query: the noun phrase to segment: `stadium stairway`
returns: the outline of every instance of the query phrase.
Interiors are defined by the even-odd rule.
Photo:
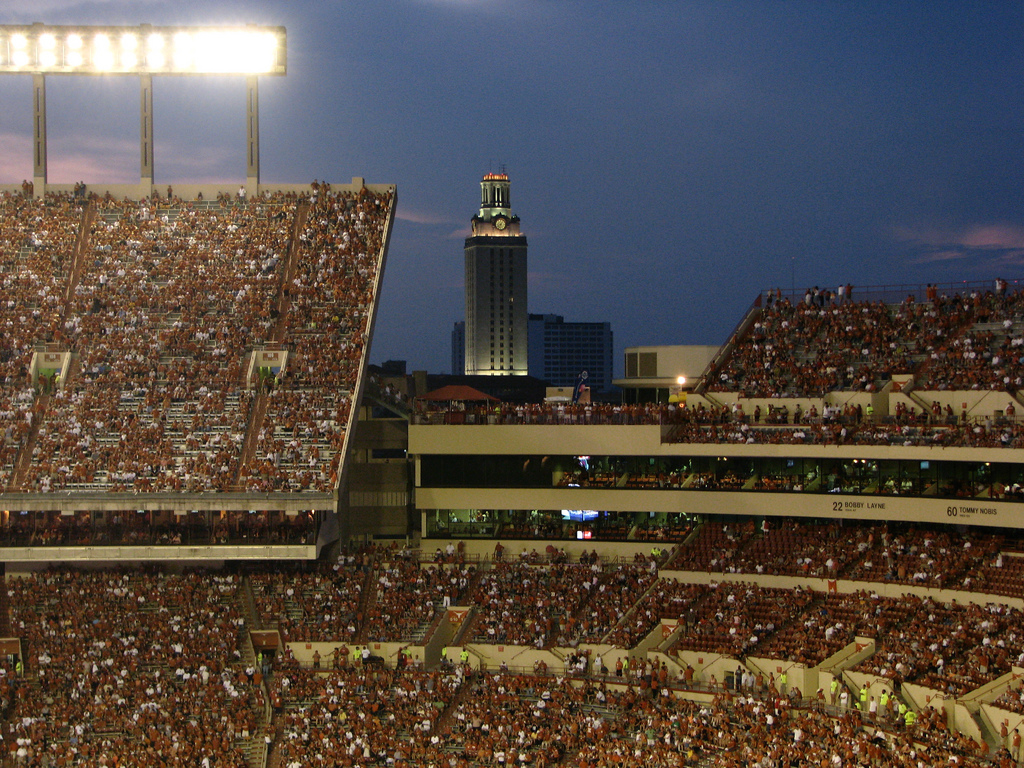
[[[61,320],[66,319],[66,314],[72,303],[76,288],[84,270],[92,225],[96,215],[95,203],[90,200],[83,210],[81,225],[76,238],[65,296],[62,303]]]
[[[754,324],[762,316],[761,297],[758,296],[734,330],[727,342],[714,358],[710,361],[700,376],[694,391],[696,394],[708,397],[708,388],[713,379],[715,373],[724,369],[728,364],[731,356],[736,347],[738,341],[746,336]],[[717,401],[708,398],[713,402]]]
[[[449,647],[461,647],[467,638],[472,638],[477,623],[481,614],[475,605],[470,607],[469,611],[455,635],[449,643]]]
[[[8,592],[6,581],[6,563],[0,563],[0,637],[11,637],[10,614]]]
[[[287,335],[290,303],[288,287],[294,279],[297,265],[300,239],[299,235],[304,227],[310,207],[307,201],[298,206],[289,239],[287,260],[281,272],[281,281],[278,288],[277,304],[278,318],[269,340],[274,343],[282,343]],[[256,454],[270,396],[260,388],[257,392],[251,410],[234,482],[235,490],[245,491],[245,475]],[[248,382],[242,382],[242,386],[248,386]]]
[[[34,408],[34,415],[32,426],[20,451],[9,484],[9,490],[23,487],[27,477],[29,469],[32,463],[34,450],[37,442],[41,426],[44,421],[50,397],[49,395],[40,395],[36,400]]]
[[[986,718],[980,716],[980,712],[972,712],[972,717],[977,724],[982,737],[988,745],[990,754],[994,754],[1002,745],[1002,740],[998,732],[995,732],[990,726]]]
[[[243,741],[241,748],[245,760],[249,768],[264,768],[267,764],[267,752],[266,745],[262,737],[257,735]]]
[[[259,436],[268,406],[268,394],[262,390],[257,393],[250,411],[249,421],[242,447],[234,480],[235,490],[245,491],[245,479],[247,470],[255,456],[259,440]]]
[[[480,568],[476,568],[471,571],[466,588],[461,595],[454,599],[452,605],[460,605],[468,602],[467,598],[475,593],[485,572]],[[434,634],[440,626],[445,616],[446,611],[442,601],[435,601],[435,615],[419,645],[429,645]],[[477,609],[473,607],[452,638],[448,645],[457,645],[465,635],[463,631],[477,614]]]
[[[468,682],[464,682],[455,695],[442,712],[438,719],[434,724],[432,729],[434,733],[444,733],[453,723],[455,714],[462,703],[471,697],[469,696],[476,693],[474,686]]]
[[[288,317],[290,306],[290,297],[288,289],[295,277],[299,254],[300,234],[304,228],[310,209],[309,202],[303,202],[297,207],[289,242],[287,261],[281,271],[281,280],[277,300],[278,320],[271,337],[272,341],[279,343],[284,341],[288,327]]]
[[[377,574],[379,572],[375,569],[371,571],[371,578],[365,583],[361,595],[360,603],[357,610],[358,614],[364,617],[368,615],[369,610],[376,605],[378,597],[378,583]],[[356,636],[355,642],[360,645],[366,645],[369,639],[369,620],[360,621],[358,632]]]
[[[655,579],[645,591],[635,600],[633,604],[601,639],[600,643],[609,643],[611,638],[618,629],[626,625],[643,605],[645,600],[649,594],[659,586],[660,579]],[[655,628],[660,631],[660,627]]]
[[[434,614],[430,620],[421,624],[417,631],[416,645],[425,646],[429,644],[430,640],[440,626],[445,614],[445,609],[441,600],[436,600],[434,603]]]
[[[247,576],[242,578],[238,594],[241,611],[245,619],[247,628],[251,631],[263,629],[262,623],[260,619],[258,610],[256,608],[255,596],[251,582]]]
[[[925,399],[914,390],[915,379],[912,376],[903,386],[900,390],[901,393],[906,395],[911,400],[920,408],[923,413],[931,414],[931,406]]]

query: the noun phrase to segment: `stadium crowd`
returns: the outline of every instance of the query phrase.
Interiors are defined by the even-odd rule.
[[[132,755],[136,765],[192,766],[207,765],[223,768],[246,768],[241,742],[254,734],[264,695],[261,685],[242,671],[239,638],[245,626],[236,598],[238,577],[198,572],[178,576],[129,570],[89,572],[65,569],[37,572],[7,582],[11,629],[20,639],[31,675],[19,675],[13,696],[15,710],[9,747],[16,766],[115,765]]]
[[[872,741],[873,723],[847,699],[845,709],[762,676],[738,690],[688,667],[679,654],[687,650],[726,654],[738,660],[759,656],[813,667],[858,637],[875,637],[877,651],[856,668],[899,688],[909,681],[956,697],[998,678],[1024,662],[1024,620],[1019,609],[914,596],[882,597],[868,590],[845,594],[777,589],[742,583],[692,584],[657,569],[653,560],[613,564],[588,555],[584,564],[498,562],[470,568],[454,546],[440,564],[394,546],[353,550],[330,564],[166,573],[156,569],[52,569],[6,578],[11,635],[21,638],[24,657],[0,670],[0,696],[13,728],[7,746],[15,766],[117,765],[129,748],[146,764],[241,768],[252,745],[271,744],[284,765],[418,765],[454,760],[459,765],[516,763],[597,765],[644,760],[656,765],[695,764],[702,756],[806,759],[843,746],[875,751],[875,765],[909,765],[911,748],[958,758],[971,766],[984,752],[927,711],[905,731],[891,714],[879,717],[883,735]],[[390,622],[401,642],[423,642],[422,621],[397,621],[412,605],[443,612],[445,596],[476,605],[482,618],[464,631],[481,642],[576,647],[563,673],[479,675],[459,661],[431,670],[364,664],[358,648]],[[253,626],[279,628],[286,643],[331,642],[339,652],[300,666],[288,650],[254,664],[243,640]],[[628,670],[592,655],[588,644],[602,642],[631,650],[665,619],[679,628],[663,645],[675,668],[630,653]],[[874,530],[853,537],[872,546],[963,549],[968,537],[943,539],[939,533]],[[685,689],[714,693],[715,702],[700,704],[675,697]],[[749,554],[747,537],[765,537],[740,526],[732,534]],[[1011,712],[1020,706],[1011,690],[994,703]],[[842,530],[824,538],[837,548],[849,546]],[[244,619],[250,589],[256,614]],[[981,560],[993,551],[974,538]],[[842,751],[840,766],[859,754]]]
[[[328,491],[336,486],[340,455],[347,430],[356,378],[363,357],[384,244],[384,225],[394,200],[390,194],[377,195],[364,191],[356,195],[332,193],[328,184],[314,184],[307,221],[299,237],[298,260],[287,281],[288,319],[292,344],[287,373],[275,386],[267,410],[268,426],[260,432],[254,471],[248,471],[247,490],[267,491],[284,489]]]
[[[832,390],[875,391],[896,374],[916,374],[925,389],[990,389],[1014,391],[1024,384],[1022,364],[1017,348],[1024,342],[1024,293],[997,288],[991,291],[972,290],[965,294],[941,295],[929,285],[924,302],[910,296],[900,304],[827,299],[822,292],[807,290],[803,302],[793,304],[787,297],[766,303],[748,332],[736,340],[728,359],[715,371],[709,386],[714,391],[739,391],[748,397],[819,397]]]
[[[341,193],[317,182],[306,197],[280,193],[205,202],[155,196],[136,201],[85,195],[49,195],[39,201],[12,194],[0,195],[0,275],[7,299],[0,308],[0,427],[4,433],[0,469],[5,486],[14,481],[15,463],[34,427],[38,433],[27,471],[16,483],[33,491],[73,490],[206,492],[234,489],[331,491],[337,478],[337,454],[343,444],[357,372],[361,362],[386,225],[394,198],[388,193]],[[280,343],[291,355],[287,368],[271,381],[272,397],[254,461],[243,467],[243,448],[255,390],[247,387],[246,352],[269,343]],[[32,353],[40,346],[76,353],[66,382],[51,374],[32,382],[28,368]]]

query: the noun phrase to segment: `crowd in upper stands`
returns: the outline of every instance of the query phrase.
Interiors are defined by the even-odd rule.
[[[1024,423],[1019,423],[1014,416],[972,418],[913,409],[880,420],[856,413],[856,409],[829,409],[821,415],[813,405],[805,411],[798,406],[791,414],[788,407],[778,406],[762,416],[759,406],[753,415],[728,406],[714,408],[681,406],[671,403],[650,403],[641,405],[610,405],[537,404],[489,406],[468,406],[463,411],[421,411],[415,418],[428,423],[488,424],[491,417],[497,424],[575,424],[664,425],[672,428],[664,437],[666,442],[789,445],[848,445],[1024,448]],[[477,417],[467,421],[467,413]]]
[[[1000,279],[991,291],[974,290],[949,297],[930,285],[922,302],[912,295],[898,304],[852,300],[852,296],[808,289],[801,303],[771,294],[747,333],[732,341],[733,347],[727,359],[714,371],[710,386],[713,391],[739,391],[748,397],[819,397],[832,390],[874,391],[895,375],[915,374],[922,389],[991,389],[1014,391],[1024,383],[1024,368],[1018,348],[1024,341],[1024,296],[1021,291],[1007,291],[1007,283]]]
[[[366,332],[393,197],[387,193],[335,193],[326,184],[314,183],[307,197],[279,193],[206,202],[153,197],[137,201],[53,194],[38,200],[12,194],[0,194],[0,276],[7,298],[0,308],[0,418],[0,481],[35,491],[74,490],[203,492],[235,489],[333,491]],[[248,386],[248,351],[267,343],[280,344],[290,354],[287,367],[265,383],[272,393],[251,463],[241,466],[255,388]],[[67,382],[52,378],[30,381],[28,366],[36,346],[46,343],[51,350],[76,353]],[[23,475],[15,479],[15,461],[26,444],[35,446]]]
[[[807,576],[905,584],[983,592],[1002,583],[999,574],[1020,573],[1014,566],[1018,558],[1003,555],[1003,549],[1011,544],[1005,536],[972,530],[955,533],[925,526],[843,525],[836,522],[819,523],[781,518],[763,521],[759,527],[749,520],[736,524],[708,521],[701,527],[696,536],[667,554],[665,568],[739,574]]]
[[[0,447],[0,480],[6,485],[12,477],[16,458],[38,413],[34,391],[29,376],[32,353],[38,345],[50,340],[59,332],[60,310],[65,301],[67,284],[76,246],[76,239],[82,216],[82,203],[67,195],[53,195],[43,199],[27,198],[21,195],[0,193],[0,284],[4,297],[0,305],[0,427],[3,431],[3,443]]]
[[[331,194],[328,185],[315,184],[305,225],[299,236],[298,258],[294,270],[286,276],[291,352],[285,386],[273,390],[267,412],[270,427],[260,431],[255,471],[249,471],[246,489],[264,491],[287,489],[332,490],[336,484],[341,450],[345,436],[358,369],[363,355],[384,241],[384,223],[393,199],[388,195],[359,194],[355,196]]]

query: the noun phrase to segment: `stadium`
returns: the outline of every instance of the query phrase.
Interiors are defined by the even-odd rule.
[[[0,190],[2,496],[2,733],[5,765],[17,766],[551,766],[1009,765],[1019,761],[1024,702],[1024,550],[1019,532],[1024,471],[1019,458],[1024,294],[1017,282],[761,294],[690,386],[676,385],[669,350],[635,352],[634,403],[502,403],[467,391],[440,400],[369,370],[368,358],[398,194],[394,185],[353,182],[266,187],[259,182],[257,129],[250,129],[249,176],[240,189],[199,184],[157,189],[144,158],[139,185],[49,184],[42,151],[33,181]],[[399,526],[364,485],[377,448],[380,465],[411,473],[416,519]],[[394,464],[394,435],[407,433],[408,460]],[[19,30],[47,55],[43,29]]]

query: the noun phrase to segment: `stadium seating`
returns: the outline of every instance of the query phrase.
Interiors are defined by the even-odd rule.
[[[0,480],[17,490],[117,492],[334,491],[366,335],[392,199],[390,194],[335,192],[317,183],[306,197],[278,193],[247,200],[223,196],[215,201],[85,199],[57,194],[35,201],[11,194],[0,195],[0,272],[8,299],[0,309],[0,323],[7,329],[0,352],[0,426],[5,432],[0,454]],[[32,351],[44,348],[75,353],[66,381],[29,380]],[[249,374],[249,351],[271,345],[289,351],[288,366],[272,381],[258,381]]]
[[[724,765],[755,728],[760,748],[793,749],[792,755],[826,754],[857,741],[883,749],[877,765],[907,765],[911,747],[977,766],[985,748],[952,730],[928,708],[908,735],[884,712],[878,720],[886,741],[871,743],[872,722],[864,712],[831,708],[810,692],[780,697],[762,678],[751,690],[706,679],[688,681],[638,650],[626,675],[601,674],[588,649],[634,649],[666,620],[678,623],[679,630],[659,645],[670,659],[687,651],[743,659],[755,656],[814,667],[859,638],[874,638],[878,649],[852,669],[899,687],[909,683],[959,697],[1008,675],[1024,658],[1024,613],[1001,604],[939,601],[914,594],[886,598],[865,590],[843,593],[762,587],[752,582],[688,583],[682,571],[660,571],[647,562],[557,565],[523,562],[483,565],[479,579],[466,564],[421,562],[415,550],[371,547],[343,554],[336,563],[311,567],[252,565],[245,568],[172,574],[151,567],[101,570],[50,569],[6,578],[10,634],[21,639],[24,669],[0,663],[0,700],[12,724],[7,750],[13,765],[104,765],[102,755],[159,754],[167,766],[197,765],[208,755],[211,765],[259,766],[267,749],[273,765],[418,764],[446,758],[465,766],[508,761],[589,765],[618,756],[618,762],[706,757]],[[564,670],[475,673],[458,664],[426,670],[361,666],[356,662],[299,664],[290,650],[324,641],[354,649],[378,636],[415,644],[430,642],[424,618],[444,611],[439,593],[481,610],[481,621],[465,630],[480,642],[548,644],[577,649]],[[971,551],[979,562],[1014,558],[1016,542],[992,542],[917,528],[862,537],[864,556],[880,546]],[[734,564],[764,552],[767,573],[790,569],[772,556],[784,538],[739,524]],[[248,630],[278,630],[289,647],[260,662],[248,640]],[[841,529],[825,536],[815,562],[851,544]],[[1011,687],[993,696],[993,706],[1017,713],[1020,699]],[[795,730],[819,735],[801,747]],[[631,723],[647,723],[642,740]],[[790,538],[800,549],[801,531]]]

